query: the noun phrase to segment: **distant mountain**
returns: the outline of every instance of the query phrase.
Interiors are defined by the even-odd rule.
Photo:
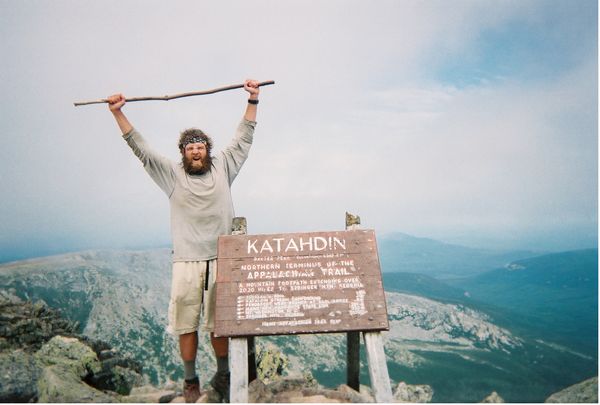
[[[390,273],[383,275],[391,330],[384,333],[385,349],[391,379],[396,383],[403,381],[410,384],[428,384],[434,388],[433,402],[477,402],[494,391],[510,402],[540,402],[552,393],[596,374],[597,357],[582,355],[540,336],[534,328],[526,334],[516,333],[504,324],[498,325],[494,316],[470,306],[463,287],[451,287],[426,275],[414,274],[394,275]],[[93,251],[49,257],[0,265],[0,288],[25,299],[41,299],[81,325],[81,332],[92,338],[105,340],[122,353],[131,353],[143,366],[143,372],[155,383],[178,381],[182,378],[177,342],[165,331],[170,279],[170,251],[165,249],[142,251]],[[319,382],[334,387],[345,381],[345,339],[343,334],[323,334],[257,338],[260,346],[276,345],[286,354],[292,372],[311,371]],[[201,334],[208,351],[200,350],[198,363],[201,378],[208,379],[214,370],[214,362],[206,334]],[[368,383],[368,375],[363,352],[362,382]]]
[[[529,251],[498,251],[472,248],[450,244],[427,238],[420,238],[401,233],[394,233],[378,237],[378,248],[382,270],[382,272],[394,272],[415,273],[427,275],[441,279],[445,279],[469,276],[479,274],[505,265],[513,261],[539,255]]]
[[[443,302],[447,302],[469,304],[470,300],[467,292],[460,288],[455,287],[428,275],[414,273],[394,272],[382,273],[383,284],[385,291],[406,293],[421,296]]]
[[[598,351],[598,249],[587,249],[546,255],[512,262],[500,268],[472,277],[448,281],[455,287],[466,290],[472,299],[492,304],[525,316],[548,336],[569,345],[593,353]]]

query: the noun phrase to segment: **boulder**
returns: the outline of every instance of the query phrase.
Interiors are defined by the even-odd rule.
[[[90,374],[100,372],[102,368],[98,360],[95,352],[88,346],[84,344],[76,338],[59,336],[55,336],[47,343],[43,345],[39,351],[35,353],[35,357],[43,364],[47,366],[57,365],[62,367],[71,371],[80,378],[84,378]]]
[[[128,367],[127,359],[113,358],[100,362],[101,370],[88,374],[85,379],[85,382],[98,389],[112,391],[122,395],[129,395],[131,391],[134,387],[142,386],[144,382],[142,375],[132,367]]]
[[[280,349],[271,344],[269,345],[261,345],[257,346],[256,360],[257,366],[257,375],[259,379],[266,382],[266,383],[280,379],[284,371],[288,365],[288,358],[282,353]]]
[[[404,382],[400,382],[393,391],[393,397],[396,402],[423,403],[431,402],[433,395],[433,390],[431,386],[427,385],[409,385]]]
[[[4,403],[19,402],[33,402],[37,401],[37,382],[43,370],[42,365],[34,356],[22,350],[16,350],[16,351],[0,353],[0,402]]]
[[[95,389],[82,381],[75,368],[64,364],[57,364],[44,368],[37,385],[38,395],[38,401],[45,403],[80,403],[99,402],[104,403],[119,402],[116,394],[111,395]]]
[[[122,402],[131,403],[168,403],[174,400],[180,394],[173,390],[161,389],[146,385],[146,386],[137,387],[133,388],[128,396],[121,397]]]
[[[356,391],[346,384],[341,384],[343,385],[338,386],[337,391],[347,400],[344,402],[359,403],[374,403],[375,401],[372,395],[371,389],[363,385],[360,386],[360,392]]]
[[[493,392],[481,401],[481,403],[502,403],[506,402],[504,400],[497,392],[493,391]]]

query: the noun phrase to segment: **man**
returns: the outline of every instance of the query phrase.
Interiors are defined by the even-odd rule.
[[[143,164],[146,171],[169,198],[173,247],[172,285],[168,316],[169,322],[167,330],[179,338],[180,352],[184,367],[184,395],[186,402],[195,402],[200,396],[199,380],[196,371],[196,356],[198,345],[198,330],[201,309],[204,329],[211,332],[211,341],[217,360],[217,372],[209,383],[221,396],[223,400],[228,401],[229,393],[228,338],[214,338],[214,319],[217,236],[230,233],[233,214],[233,207],[230,186],[247,158],[252,142],[256,119],[259,92],[258,81],[246,80],[243,88],[250,94],[244,116],[230,145],[216,156],[212,156],[212,140],[199,129],[192,128],[182,132],[178,144],[182,158],[181,163],[173,162],[150,149],[145,140],[130,123],[121,108],[125,105],[125,98],[121,93],[108,97],[109,107],[126,141]]]

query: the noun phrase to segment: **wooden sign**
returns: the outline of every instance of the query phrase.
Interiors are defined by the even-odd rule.
[[[356,230],[351,231],[299,233],[264,235],[234,235],[218,237],[218,269],[216,294],[215,335],[228,337],[353,331],[389,330],[387,312],[374,230]]]

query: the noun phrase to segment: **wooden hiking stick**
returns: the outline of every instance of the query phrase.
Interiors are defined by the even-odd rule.
[[[201,91],[182,93],[172,95],[158,96],[142,97],[126,98],[125,101],[127,102],[142,101],[157,100],[166,101],[179,98],[201,95],[213,94],[218,92],[236,89],[244,87],[244,84],[237,84],[204,91]],[[80,102],[75,102],[74,106],[90,105],[91,104],[108,103],[108,99],[101,99],[99,100],[88,101]],[[265,81],[258,84],[259,87],[274,84],[274,81]]]

